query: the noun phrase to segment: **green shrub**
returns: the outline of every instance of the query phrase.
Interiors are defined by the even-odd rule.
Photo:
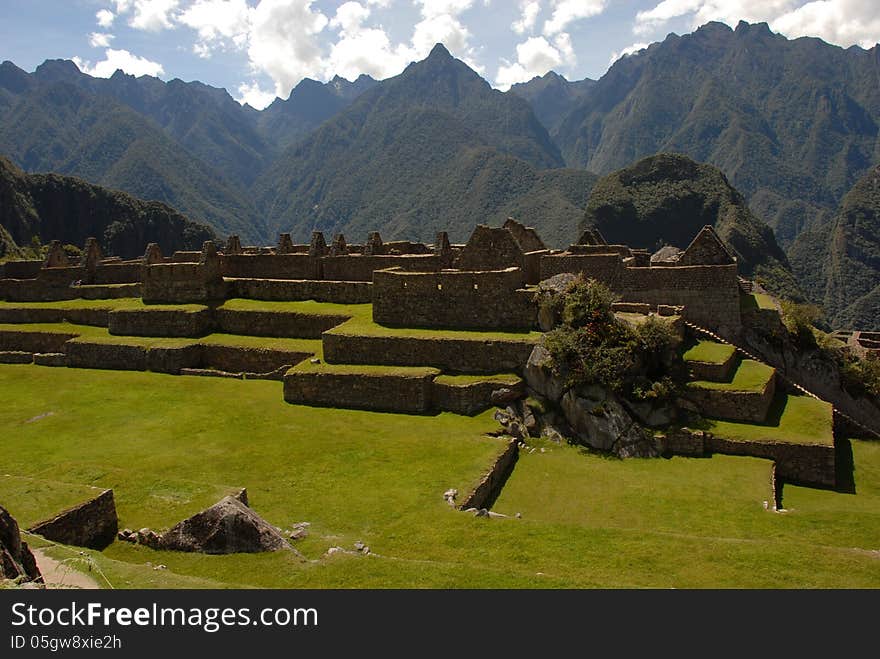
[[[594,280],[582,280],[575,283],[562,297],[562,325],[545,335],[545,345],[550,353],[554,372],[558,375],[566,373],[567,385],[574,387],[590,384],[600,384],[617,393],[645,398],[666,396],[671,390],[667,383],[655,385],[652,379],[664,378],[678,339],[667,323],[651,317],[634,329],[618,320],[611,309],[616,297],[606,286]]]
[[[821,322],[822,314],[821,310],[818,306],[812,305],[798,304],[789,300],[782,300],[781,305],[783,322],[795,344],[802,348],[816,347],[815,327]]]

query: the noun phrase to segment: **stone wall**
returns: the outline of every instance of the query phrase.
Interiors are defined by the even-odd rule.
[[[466,271],[483,270],[501,270],[509,268],[523,268],[523,251],[511,232],[503,228],[492,228],[482,225],[478,225],[460,254],[456,267]]]
[[[622,275],[623,265],[619,255],[607,252],[599,254],[559,254],[543,255],[540,260],[540,279],[544,280],[556,275],[564,273],[582,274],[587,278],[592,278],[602,282],[617,292],[619,287]]]
[[[182,369],[203,367],[203,347],[200,343],[181,346],[171,347],[152,347],[147,351],[146,362],[147,370],[154,372],[178,375]]]
[[[687,428],[669,428],[667,431],[657,436],[660,445],[659,450],[662,455],[678,455],[692,457],[701,457],[706,455],[706,433],[699,431],[694,431]]]
[[[704,389],[690,386],[686,388],[685,397],[699,407],[701,414],[708,417],[753,423],[763,423],[766,419],[776,391],[775,376],[770,379],[762,392],[734,391],[719,389]]]
[[[251,311],[229,310],[220,308],[214,312],[216,330],[224,333],[272,337],[294,337],[308,339],[320,339],[323,332],[337,326],[351,318],[347,316],[312,315],[299,313],[283,313],[263,311]]]
[[[434,272],[440,270],[440,263],[438,257],[432,255],[381,255],[373,256],[349,255],[322,258],[323,279],[330,281],[359,281],[368,282],[373,281],[374,271],[395,267],[408,271]]]
[[[130,284],[92,285],[82,285],[71,289],[73,296],[91,300],[131,298],[142,297],[142,286],[139,282]]]
[[[277,369],[283,366],[294,366],[312,355],[312,353],[286,350],[204,344],[202,348],[201,360],[200,364],[193,367],[210,368],[235,373],[247,372],[252,373],[266,373]]]
[[[211,369],[234,373],[267,373],[278,369],[283,366],[293,366],[311,356],[309,352],[197,343],[179,346],[143,346],[95,342],[80,339],[66,343],[67,365],[71,367],[120,370],[151,371],[178,375],[182,369]]]
[[[431,410],[431,381],[440,372],[436,371],[419,375],[342,373],[332,372],[291,371],[284,376],[284,399],[290,403],[404,413],[423,414]]]
[[[151,303],[193,303],[226,298],[226,293],[223,280],[209,277],[201,264],[187,263],[162,263],[143,267],[142,293],[144,302]]]
[[[291,280],[314,279],[323,279],[321,263],[322,259],[309,256],[308,254],[292,254],[252,255],[244,254],[224,255],[220,257],[222,276],[233,278],[249,278]]]
[[[29,531],[52,541],[70,545],[101,549],[112,543],[118,530],[118,521],[113,492],[112,490],[106,490],[95,498],[60,513],[51,519],[34,525]]]
[[[453,384],[435,380],[432,389],[433,406],[436,410],[471,416],[486,410],[493,406],[492,397],[493,392],[503,389],[510,389],[523,395],[525,388],[522,382],[510,385],[500,382],[487,381],[464,384]]]
[[[722,363],[718,363],[691,361],[686,362],[691,379],[696,380],[719,382],[724,382],[729,380],[734,369],[740,359],[738,354],[735,350],[726,361]]]
[[[95,342],[75,338],[67,343],[64,351],[67,356],[68,367],[81,368],[119,370],[142,371],[147,370],[147,347],[142,346]]]
[[[8,261],[3,265],[2,278],[17,279],[32,279],[36,278],[42,266],[42,260],[25,260],[23,261]]]
[[[78,335],[72,334],[43,332],[35,331],[17,331],[1,330],[0,335],[0,350],[7,351],[23,351],[35,353],[44,353],[63,352],[66,343]]]
[[[139,283],[141,280],[141,272],[142,264],[139,262],[123,262],[121,263],[100,264],[94,270],[93,274],[89,278],[91,283],[97,285],[132,283]]]
[[[174,337],[199,337],[210,333],[213,327],[213,312],[206,308],[200,311],[187,311],[168,309],[117,310],[109,313],[109,334],[131,336]]]
[[[731,332],[737,331],[741,324],[737,264],[680,266],[626,267],[617,254],[562,254],[541,256],[540,276],[542,280],[564,272],[579,274],[603,282],[621,297],[622,302],[647,303],[651,305],[667,305],[684,306],[684,317],[691,322],[710,328],[725,328]]]
[[[421,365],[432,366],[451,373],[488,374],[502,372],[519,372],[525,365],[534,346],[532,342],[524,341],[444,339],[413,337],[361,336],[329,332],[323,336],[324,359],[330,363],[398,365],[402,366]]]
[[[491,507],[500,494],[503,486],[514,469],[518,456],[518,445],[516,439],[508,439],[506,448],[498,457],[474,489],[465,498],[459,509],[466,510],[470,508],[487,509]]]
[[[645,302],[651,304],[684,305],[684,318],[704,327],[725,328],[729,331],[737,331],[741,324],[737,265],[727,265],[626,268],[622,269],[623,276],[618,285],[611,288],[622,295],[622,301]]]
[[[707,447],[711,452],[730,455],[742,455],[770,459],[776,461],[776,477],[792,483],[833,487],[836,485],[836,456],[834,446],[814,445],[803,445],[787,443],[736,441],[720,438],[707,433],[706,438]]]
[[[517,267],[499,271],[445,271],[438,273],[413,273],[395,269],[374,272],[373,295],[373,318],[375,322],[390,326],[467,329],[488,329],[531,330],[536,324],[537,310],[530,293],[518,290],[523,282],[523,271]]]
[[[273,301],[286,301],[313,300],[341,304],[357,304],[370,303],[372,299],[372,282],[297,280],[237,279],[227,280],[229,297]]]
[[[56,323],[69,322],[74,324],[104,327],[108,325],[109,310],[105,309],[68,309],[21,307],[18,308],[0,308],[0,323],[18,324],[23,323]]]

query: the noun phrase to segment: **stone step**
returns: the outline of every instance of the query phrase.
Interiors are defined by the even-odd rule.
[[[684,396],[699,408],[703,416],[708,417],[755,423],[761,423],[765,421],[776,391],[776,370],[762,363],[752,360],[742,360],[734,372],[732,380],[728,382],[720,382],[700,380],[688,382]]]
[[[432,412],[432,381],[441,372],[437,369],[424,367],[399,367],[327,364],[313,360],[308,360],[288,371],[284,378],[284,398],[287,403],[327,407],[416,414],[426,414]]]
[[[471,374],[490,374],[502,371],[519,371],[524,367],[537,341],[525,338],[521,340],[482,338],[450,338],[416,334],[409,336],[398,334],[366,334],[346,333],[343,327],[323,333],[324,356],[327,362],[369,365],[401,366],[426,365],[448,372]]]

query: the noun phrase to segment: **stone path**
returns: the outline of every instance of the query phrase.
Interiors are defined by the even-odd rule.
[[[98,589],[102,587],[96,580],[87,574],[76,569],[49,556],[39,549],[34,549],[33,554],[44,579],[47,589],[54,589],[70,588],[79,589]]]

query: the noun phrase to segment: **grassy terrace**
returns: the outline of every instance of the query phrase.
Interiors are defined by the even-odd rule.
[[[65,323],[38,323],[34,324],[0,324],[0,332],[40,332],[78,335],[74,340],[119,345],[129,345],[149,347],[182,347],[195,344],[206,344],[248,348],[258,348],[311,353],[320,357],[322,353],[322,345],[320,340],[259,337],[216,333],[203,337],[195,338],[144,337],[111,335],[106,328]]]
[[[880,444],[854,441],[856,496],[786,486],[787,515],[767,511],[769,462],[735,457],[614,460],[540,440],[533,443],[547,452],[523,453],[495,508],[511,518],[488,520],[453,511],[441,498],[449,486],[466,493],[505,444],[483,434],[497,427],[489,412],[473,418],[446,414],[422,417],[278,405],[278,383],[0,365],[0,395],[16,404],[0,407],[0,427],[6,448],[0,492],[3,504],[26,525],[90,494],[86,486],[114,487],[122,526],[164,528],[210,504],[234,488],[247,485],[254,510],[283,529],[298,521],[311,521],[309,536],[295,545],[309,561],[288,554],[209,556],[156,551],[118,542],[101,552],[89,552],[115,587],[423,587],[439,588],[564,587],[880,587],[875,551],[880,541]],[[351,547],[358,539],[368,544],[375,555],[324,554],[332,546]],[[47,551],[57,559],[76,558],[80,549],[53,547]]]
[[[536,342],[541,336],[541,332],[522,332],[476,331],[394,328],[382,326],[372,322],[372,304],[347,305],[309,301],[277,302],[241,299],[230,299],[217,308],[238,311],[255,311],[349,317],[349,320],[331,330],[332,333],[411,338],[443,338],[480,341],[493,340]],[[94,301],[79,300],[43,303],[20,303],[0,302],[0,308],[25,308],[86,309],[165,310],[182,309],[193,311],[204,309],[203,305],[146,305],[139,299],[126,299]]]
[[[465,386],[475,384],[488,382],[512,386],[519,384],[521,380],[516,374],[506,374],[474,375],[441,375],[435,379],[435,383],[453,386]]]
[[[717,420],[707,420],[704,429],[718,436],[733,440],[756,442],[781,442],[812,445],[833,445],[832,424],[832,408],[830,404],[805,396],[794,396],[778,393],[769,412],[767,424],[750,424]]]
[[[724,364],[735,352],[735,348],[728,344],[719,343],[711,341],[700,341],[683,354],[683,360],[688,361],[701,362],[717,364]]]
[[[323,361],[314,365],[309,359],[290,369],[288,372],[337,374],[342,375],[371,375],[380,376],[387,375],[391,376],[422,377],[439,375],[441,371],[435,368],[414,366],[413,367],[374,365],[328,364]]]
[[[118,298],[120,299],[96,300],[76,299],[72,300],[43,302],[16,302],[0,301],[0,309],[37,309],[106,310],[110,311],[121,310],[174,310],[192,312],[202,311],[209,307],[197,304],[163,305],[145,305],[140,298]]]
[[[730,391],[759,392],[763,391],[767,384],[773,376],[774,368],[760,362],[744,359],[735,372],[731,382],[693,381],[688,383],[688,387]]]
[[[745,311],[758,309],[765,310],[776,310],[776,306],[772,297],[765,294],[754,293],[750,294],[743,294],[740,298],[740,305],[742,310]]]

